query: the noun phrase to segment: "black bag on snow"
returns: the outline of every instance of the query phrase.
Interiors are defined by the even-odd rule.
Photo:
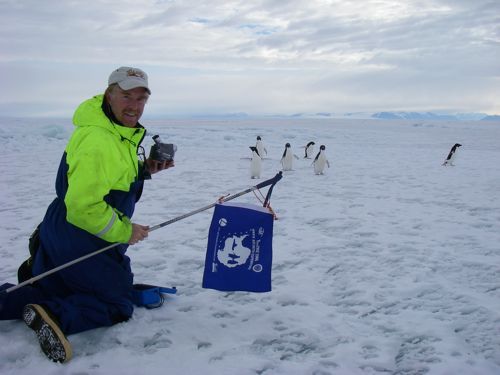
[[[41,224],[39,224],[29,238],[29,246],[28,244],[29,249],[30,257],[22,263],[18,270],[18,282],[21,283],[33,277],[32,268],[33,260],[35,256],[40,244],[39,233]]]

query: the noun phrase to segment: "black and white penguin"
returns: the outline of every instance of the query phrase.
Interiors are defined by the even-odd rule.
[[[266,155],[267,157],[267,150],[263,144],[261,136],[257,136],[256,143],[256,147],[261,158],[264,158]]]
[[[309,141],[305,147],[305,154],[304,158],[309,159],[311,158],[314,152],[314,148],[315,142],[311,141],[310,143]]]
[[[251,177],[252,179],[256,178],[259,179],[261,175],[262,163],[257,147],[253,146],[249,146],[252,151],[252,156],[250,166],[250,171]]]
[[[314,169],[314,173],[317,175],[323,174],[324,172],[325,166],[330,167],[329,162],[326,158],[325,150],[325,146],[321,144],[320,149],[313,162]]]
[[[297,156],[292,153],[291,147],[290,143],[286,143],[284,151],[282,157],[280,161],[281,162],[283,171],[288,171],[292,170],[293,164],[293,157],[298,158]]]
[[[457,143],[454,145],[453,145],[446,159],[442,165],[444,166],[451,165],[449,166],[454,166],[454,164],[453,164],[456,154],[457,149],[462,146],[461,144]]]

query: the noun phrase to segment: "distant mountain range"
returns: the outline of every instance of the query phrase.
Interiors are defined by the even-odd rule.
[[[487,121],[500,121],[500,115],[489,115],[485,117],[480,120]]]
[[[419,120],[449,120],[453,121],[474,120],[487,120],[496,121],[500,120],[500,116],[497,115],[489,116],[483,113],[470,113],[448,114],[438,114],[430,112],[424,112],[426,113],[418,112],[379,112],[372,115],[371,117],[377,119],[396,119]]]
[[[394,112],[385,111],[383,112],[359,112],[337,113],[326,112],[308,113],[297,113],[286,115],[282,114],[254,115],[243,112],[206,114],[196,114],[180,117],[185,117],[199,119],[213,119],[240,120],[260,118],[304,119],[372,119],[395,120],[419,120],[423,121],[428,120],[468,121],[500,121],[500,115],[488,115],[484,113],[458,113],[454,114],[444,113],[422,112],[406,112],[402,111]]]
[[[341,114],[337,113],[319,112],[314,114],[298,113],[286,117],[297,118],[345,118],[360,119],[409,120],[437,120],[460,121],[475,121],[479,120],[492,121],[500,121],[500,115],[488,115],[484,113],[460,113],[454,114],[426,112],[406,112],[402,111],[398,112],[392,112],[387,111],[383,112],[371,113],[361,112],[345,113]]]

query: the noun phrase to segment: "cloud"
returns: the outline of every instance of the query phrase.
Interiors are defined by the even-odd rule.
[[[499,98],[500,54],[499,3],[485,0],[474,1],[428,0],[419,1],[371,0],[361,2],[325,0],[202,1],[193,2],[148,0],[140,1],[97,0],[93,2],[19,0],[0,2],[0,73],[6,85],[0,97],[1,107],[32,108],[34,113],[40,113],[40,102],[54,108],[51,113],[57,112],[57,104],[49,105],[53,96],[58,98],[60,113],[70,113],[80,100],[102,90],[110,70],[121,65],[139,66],[149,73],[153,89],[152,108],[160,113],[163,104],[155,108],[155,100],[172,104],[170,111],[242,111],[259,113],[313,111],[350,111],[378,109],[423,109],[441,107],[480,111],[500,112],[494,98]]]

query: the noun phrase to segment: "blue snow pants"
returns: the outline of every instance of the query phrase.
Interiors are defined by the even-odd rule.
[[[130,319],[133,312],[132,294],[133,280],[129,257],[125,255],[128,244],[120,244],[110,249],[39,280],[32,285],[28,285],[9,293],[0,293],[0,320],[15,319],[22,319],[22,310],[26,304],[40,304],[48,308],[57,319],[63,332],[68,335],[99,327],[108,326]],[[66,209],[62,195],[58,192],[58,196],[49,206],[40,228],[40,246],[36,254],[33,265],[33,275],[38,275],[56,267],[110,245],[111,244],[77,227],[66,221]],[[129,192],[113,191],[104,199],[110,204],[128,217],[132,217],[135,206],[142,192],[143,180],[132,183]],[[63,182],[63,178],[58,178],[56,188]],[[0,289],[5,289],[13,284],[4,284]]]
[[[39,280],[32,285],[28,285],[0,297],[0,319],[22,319],[22,310],[26,304],[33,303],[44,305],[57,318],[64,333],[68,335],[99,327],[112,325],[129,319],[133,312],[131,293],[133,281],[129,257],[125,255],[127,245],[121,244],[102,253],[87,259]],[[106,247],[108,243],[68,223],[63,216],[57,213],[64,205],[63,201],[56,198],[50,206],[40,228],[40,245],[33,263],[33,274],[37,275],[96,250]],[[51,228],[58,228],[58,236],[54,236]],[[65,244],[61,242],[62,238],[71,239]]]

